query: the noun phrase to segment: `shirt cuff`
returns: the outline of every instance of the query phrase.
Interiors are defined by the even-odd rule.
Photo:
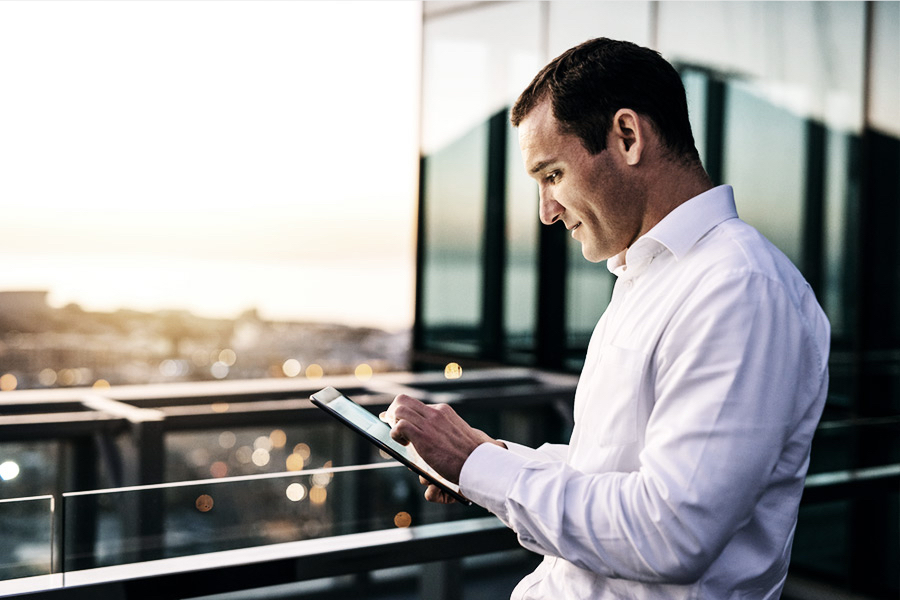
[[[507,494],[519,470],[530,461],[526,458],[492,443],[483,443],[476,448],[465,462],[461,471],[459,483],[462,494],[475,503],[487,509],[508,524],[506,504]]]
[[[507,447],[507,449],[517,455],[529,460],[534,460],[545,461],[549,458],[537,449],[522,445],[517,443],[501,440]]]

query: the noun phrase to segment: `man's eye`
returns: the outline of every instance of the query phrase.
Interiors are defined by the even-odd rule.
[[[558,171],[555,171],[550,173],[545,176],[545,179],[547,182],[552,184],[557,182],[560,174]]]

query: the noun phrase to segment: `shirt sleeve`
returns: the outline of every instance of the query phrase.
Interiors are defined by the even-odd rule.
[[[761,275],[725,274],[692,293],[671,318],[649,365],[655,402],[647,427],[637,472],[581,473],[561,460],[542,461],[492,445],[481,445],[463,467],[460,483],[466,496],[496,514],[516,532],[522,545],[536,552],[564,558],[576,566],[607,576],[662,583],[690,583],[701,577],[731,538],[750,521],[765,490],[798,477],[798,464],[787,469],[778,462],[789,446],[804,456],[796,458],[803,470],[827,382],[826,358],[821,354],[822,324],[811,324],[781,283]],[[773,506],[767,515],[791,527],[796,517],[796,497],[782,506]]]
[[[526,459],[540,461],[549,461],[553,462],[566,460],[569,446],[566,444],[544,444],[536,449],[512,442],[504,440],[502,440],[508,450]]]

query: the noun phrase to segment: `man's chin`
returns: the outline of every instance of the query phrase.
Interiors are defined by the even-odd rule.
[[[593,263],[598,263],[606,260],[613,255],[604,255],[595,249],[589,248],[582,243],[582,253],[585,259]]]

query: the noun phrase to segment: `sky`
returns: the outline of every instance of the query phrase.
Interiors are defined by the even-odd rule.
[[[270,319],[319,320],[397,329],[412,325],[418,143],[421,6],[418,2],[217,1],[26,1],[0,1],[0,290],[48,289],[50,303],[59,307],[74,301],[89,310],[181,308],[210,317],[231,317],[253,307]]]

